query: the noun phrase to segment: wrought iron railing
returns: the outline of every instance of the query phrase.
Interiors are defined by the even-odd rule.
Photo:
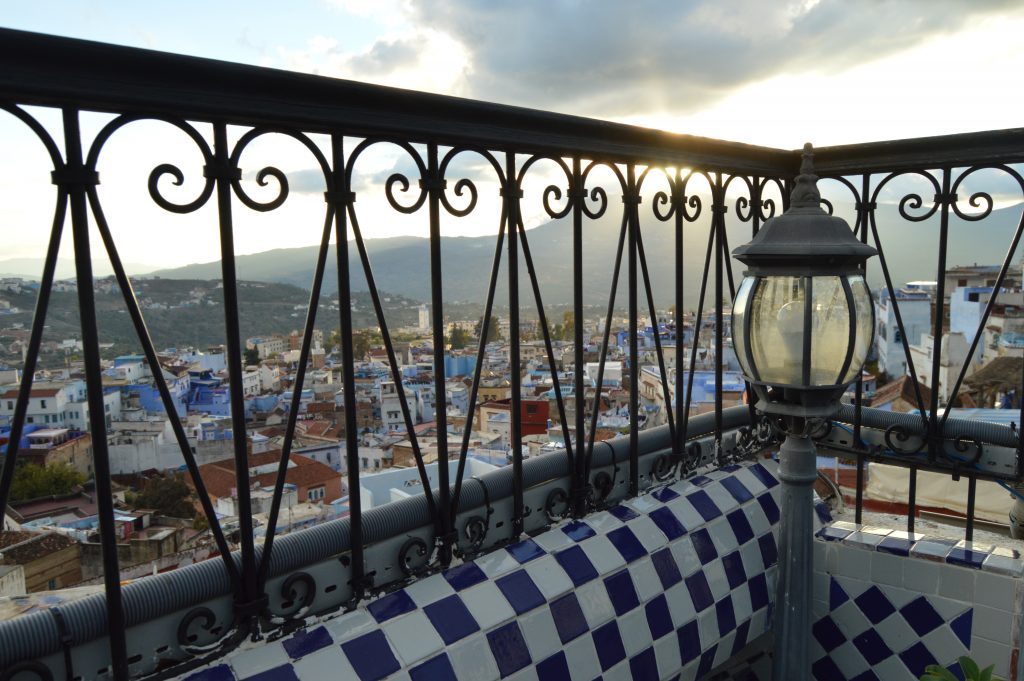
[[[244,66],[12,31],[0,31],[0,107],[36,136],[48,155],[57,191],[50,238],[0,483],[0,509],[8,498],[38,359],[64,225],[69,221],[75,258],[104,566],[104,595],[0,623],[0,679],[21,671],[46,679],[173,675],[229,649],[248,636],[275,635],[300,625],[304,616],[355,606],[361,599],[421,574],[542,530],[559,517],[579,516],[669,479],[761,451],[773,441],[772,426],[744,406],[727,409],[717,389],[711,414],[691,417],[697,349],[703,341],[715,358],[714,385],[722,386],[728,347],[727,308],[736,288],[728,238],[755,233],[764,220],[784,209],[799,153],[684,136],[592,120]],[[204,207],[217,213],[239,517],[239,551],[231,553],[161,371],[152,374],[221,558],[120,586],[93,284],[91,228],[97,229],[148,364],[159,367],[157,353],[106,216],[97,168],[108,142],[143,119],[183,133],[202,159],[201,190],[187,201],[167,198],[166,183],[183,184],[187,169],[160,162],[148,175],[149,196],[163,211],[193,216]],[[621,197],[615,259],[600,266],[611,273],[596,388],[600,396],[623,260],[629,324],[629,413],[634,426],[640,413],[638,329],[642,315],[675,326],[680,349],[688,304],[686,239],[697,229],[706,236],[687,371],[669,371],[658,331],[653,335],[667,425],[607,442],[597,442],[597,407],[589,418],[578,403],[570,424],[556,372],[552,372],[557,419],[567,431],[564,453],[523,461],[519,352],[510,352],[512,461],[509,468],[467,481],[465,470],[488,332],[502,265],[506,269],[510,348],[520,347],[521,274],[536,307],[549,366],[556,364],[524,203],[524,188],[538,177],[541,215],[572,222],[573,394],[585,397],[583,325],[585,270],[582,252],[590,223],[614,211],[612,197]],[[324,277],[334,264],[342,302],[351,296],[350,248],[367,283],[425,495],[364,512],[361,506],[351,309],[340,304],[349,515],[346,519],[274,539]],[[254,198],[245,168],[246,149],[273,135],[298,143],[321,181],[326,201],[292,398],[266,535],[260,545],[253,534],[243,396],[235,218],[244,209],[272,214],[290,198],[288,174],[271,165],[254,172],[256,185],[277,190],[270,200]],[[896,199],[903,221],[940,217],[937,297],[941,301],[950,215],[981,221],[992,211],[992,197],[977,191],[968,201],[982,212],[962,214],[956,192],[979,168],[995,168],[1022,184],[1014,163],[1024,162],[1024,132],[1002,132],[819,149],[816,166],[853,198],[856,234],[879,249],[883,282],[898,306],[876,219],[883,189],[906,174],[926,179],[936,191],[930,209],[915,190]],[[395,171],[376,189],[396,213],[421,217],[429,232],[430,292],[438,448],[453,464],[437,466],[437,486],[431,485],[374,273],[355,192],[362,159],[384,144],[400,151],[413,174]],[[1018,432],[938,417],[936,392],[913,421],[862,409],[858,384],[855,403],[835,420],[851,426],[851,438],[837,426],[821,442],[857,460],[859,472],[871,459],[978,479],[1021,480]],[[441,219],[466,217],[479,209],[480,182],[455,171],[467,157],[482,165],[501,197],[467,418],[461,438],[448,432],[445,398]],[[649,266],[652,249],[671,251],[674,268],[671,296],[658,295]],[[100,131],[91,139],[80,132],[83,114],[106,114]],[[1018,225],[996,284],[1003,282],[1021,234]],[[656,310],[658,300],[675,305],[668,319]],[[332,237],[338,262],[327,263]],[[42,123],[54,111],[61,124]],[[939,312],[934,337],[944,334]],[[939,352],[930,373],[937,382]]]

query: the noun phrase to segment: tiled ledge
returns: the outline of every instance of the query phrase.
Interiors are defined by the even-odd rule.
[[[773,461],[729,467],[669,485],[578,521],[564,521],[539,535],[411,583],[356,610],[321,621],[310,620],[306,628],[286,638],[241,651],[185,677],[190,681],[311,681],[325,678],[438,680],[591,681],[595,679],[701,679],[730,662],[769,630],[777,562],[778,484]],[[753,666],[747,666],[742,678],[758,678]]]
[[[827,541],[836,541],[848,546],[905,557],[910,556],[926,560],[977,569],[1018,578],[1024,576],[1024,562],[1019,551],[990,544],[927,536],[923,534],[837,521],[819,530],[817,536]]]

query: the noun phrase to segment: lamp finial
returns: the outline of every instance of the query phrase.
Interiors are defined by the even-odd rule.
[[[804,144],[800,173],[795,179],[795,184],[791,192],[790,201],[790,207],[811,208],[820,208],[821,197],[816,184],[818,177],[814,174],[813,159],[813,148],[810,142]]]

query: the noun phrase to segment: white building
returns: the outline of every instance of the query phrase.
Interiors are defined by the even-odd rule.
[[[418,313],[418,328],[423,331],[430,330],[431,326],[429,307],[425,304],[419,306]]]
[[[392,381],[381,381],[379,388],[379,398],[381,413],[381,419],[385,431],[401,430],[405,430],[405,424],[402,412],[401,405],[395,383]]]
[[[938,384],[939,406],[946,406],[954,383],[966,361],[970,344],[961,333],[950,333],[943,335],[939,349],[941,353]],[[918,379],[922,385],[934,390],[937,388],[932,385],[932,371],[933,353],[936,352],[933,334],[922,334],[920,344],[910,346],[911,357]],[[976,361],[972,361],[966,373],[967,378],[981,365]]]
[[[907,362],[896,317],[895,306],[889,296],[888,289],[883,289],[877,293],[875,305],[876,317],[875,348],[878,360],[878,369],[894,379],[907,373]],[[931,325],[931,297],[926,289],[908,286],[896,291],[896,300],[907,337],[908,345],[913,346],[920,343],[922,334],[928,333]]]

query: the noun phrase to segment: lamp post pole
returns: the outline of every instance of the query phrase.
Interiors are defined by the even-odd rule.
[[[773,678],[777,681],[805,681],[810,679],[810,648],[813,565],[813,515],[812,486],[817,477],[815,446],[808,436],[788,434],[780,449],[778,477],[781,482],[781,517],[779,539],[778,577],[774,615],[774,629],[775,643],[773,663]]]

